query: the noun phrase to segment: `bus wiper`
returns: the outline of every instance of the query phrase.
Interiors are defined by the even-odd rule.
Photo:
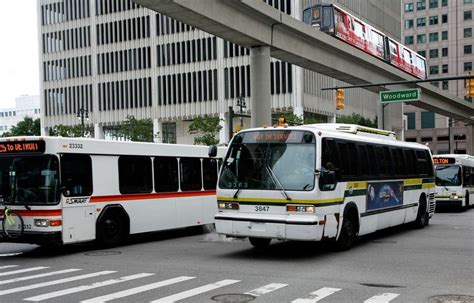
[[[234,200],[235,199],[239,196],[238,195],[240,192],[242,188],[243,187],[239,186],[238,187],[236,191],[233,196]]]
[[[275,184],[277,184],[280,188],[281,189],[280,192],[286,199],[286,200],[290,201],[292,200],[288,195],[286,192],[285,188],[282,185],[278,178],[275,174],[271,168],[267,163],[265,166],[265,167],[267,171],[271,177]]]

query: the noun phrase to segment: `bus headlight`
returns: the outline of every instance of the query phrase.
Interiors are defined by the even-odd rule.
[[[307,206],[301,205],[287,205],[287,211],[290,212],[299,212],[314,213],[315,211],[315,207],[312,205]]]
[[[49,225],[49,219],[34,219],[34,225],[38,227],[48,227]]]
[[[235,202],[218,202],[218,208],[221,209],[231,209],[238,210],[239,208],[239,204]]]
[[[452,198],[454,199],[458,199],[459,198],[458,195],[453,195]]]

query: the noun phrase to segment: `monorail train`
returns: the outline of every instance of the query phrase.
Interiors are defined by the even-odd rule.
[[[427,79],[426,68],[426,59],[404,45],[396,41],[382,32],[378,30],[334,4],[316,4],[305,9],[303,13],[303,22],[310,25],[343,41],[371,55],[383,60],[401,70],[421,79]]]

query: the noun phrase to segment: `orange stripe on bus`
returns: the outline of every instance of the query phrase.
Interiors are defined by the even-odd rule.
[[[26,217],[37,216],[60,216],[62,215],[62,211],[61,209],[51,210],[18,210],[14,209],[16,210],[12,210],[22,216]],[[4,210],[0,210],[0,215],[4,216],[3,215]]]
[[[107,202],[116,201],[125,201],[142,200],[155,199],[174,198],[178,198],[200,196],[205,196],[216,195],[216,190],[210,191],[196,191],[184,192],[162,193],[138,194],[121,195],[101,196],[94,196],[90,198],[90,202],[93,203]]]

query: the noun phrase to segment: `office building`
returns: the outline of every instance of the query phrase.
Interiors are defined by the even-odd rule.
[[[6,132],[10,131],[12,126],[16,126],[17,124],[25,119],[25,117],[29,117],[34,119],[38,119],[41,115],[40,108],[40,96],[37,95],[33,96],[23,95],[15,99],[15,107],[9,108],[0,109],[0,136]]]
[[[464,75],[473,70],[474,56],[472,49],[474,42],[473,34],[474,24],[473,14],[474,10],[474,0],[403,0],[403,35],[405,44],[427,58],[427,66],[428,78],[432,79]],[[406,140],[428,144],[434,154],[457,153],[474,153],[467,142],[473,139],[473,135],[465,125],[464,121],[455,121],[441,115],[419,109],[412,106],[406,106],[404,111],[407,118],[407,122],[405,136]],[[467,103],[473,100],[465,97],[465,81],[435,81],[431,83],[441,90],[445,90],[464,99]]]

